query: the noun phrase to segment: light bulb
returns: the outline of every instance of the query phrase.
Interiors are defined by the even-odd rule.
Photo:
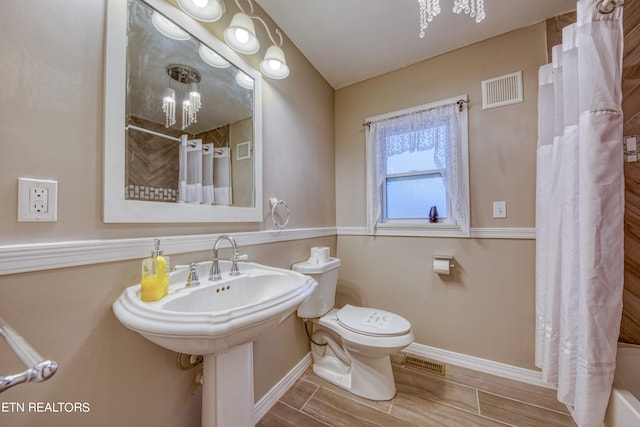
[[[219,0],[177,0],[179,7],[192,18],[206,22],[214,22],[218,20],[225,11]]]
[[[242,28],[236,28],[235,31],[235,37],[240,43],[245,44],[249,41],[249,32]]]
[[[269,68],[270,68],[274,71],[278,71],[281,67],[282,65],[280,61],[274,60],[269,60],[268,62]]]

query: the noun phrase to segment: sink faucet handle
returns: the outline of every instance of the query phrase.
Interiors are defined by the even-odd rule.
[[[249,256],[246,254],[237,254],[233,256],[232,261],[234,260],[237,261],[245,261],[249,259]]]
[[[197,268],[198,264],[196,263],[191,263],[189,267],[190,271],[187,280],[186,287],[194,287],[200,285],[200,284],[197,272]]]
[[[230,276],[236,276],[240,274],[240,271],[237,262],[240,261],[244,261],[249,259],[247,258],[249,258],[247,254],[239,254],[237,251],[232,258],[232,265],[230,269]]]
[[[212,281],[220,280],[221,278],[221,272],[218,259],[216,253],[216,257],[214,257],[210,270],[209,276],[207,280]]]

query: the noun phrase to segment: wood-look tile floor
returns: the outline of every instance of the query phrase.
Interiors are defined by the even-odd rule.
[[[396,354],[392,359],[397,395],[390,401],[371,401],[351,394],[315,376],[310,367],[256,425],[260,427],[371,426],[391,427],[398,426],[444,426],[448,427],[487,426],[545,427],[562,426],[576,426],[565,407],[555,399],[555,391],[447,364],[445,376],[430,373],[411,367],[402,365],[402,357]]]

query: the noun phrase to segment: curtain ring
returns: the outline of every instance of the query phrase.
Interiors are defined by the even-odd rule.
[[[271,208],[271,215],[273,224],[278,228],[285,228],[289,222],[290,216],[290,211],[287,204],[282,200],[277,199],[276,197],[272,197],[269,201]],[[286,210],[286,217],[284,221],[279,223],[276,219],[276,210],[279,205],[283,205]]]
[[[600,13],[605,14],[610,14],[615,10],[619,3],[615,0],[613,0],[607,3],[608,9],[603,9],[603,5],[605,4],[605,0],[600,0],[597,4],[597,9]]]

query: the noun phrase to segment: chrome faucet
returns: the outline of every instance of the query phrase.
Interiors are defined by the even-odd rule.
[[[210,270],[209,279],[211,281],[216,281],[221,279],[221,273],[219,265],[218,250],[220,244],[223,240],[227,240],[231,245],[233,249],[232,265],[230,269],[230,276],[236,276],[240,274],[239,268],[236,261],[248,259],[247,255],[240,255],[236,241],[233,237],[226,235],[221,235],[216,240],[213,247],[213,262]]]

